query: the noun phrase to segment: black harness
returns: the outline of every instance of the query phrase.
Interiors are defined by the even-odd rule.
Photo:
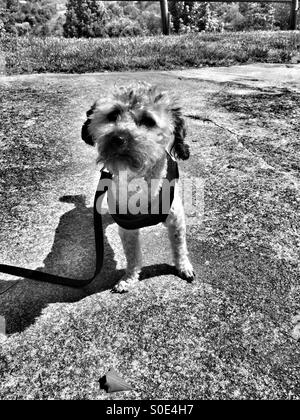
[[[167,171],[165,179],[163,180],[159,195],[152,202],[148,203],[148,208],[146,213],[139,212],[136,214],[132,214],[128,209],[126,213],[121,213],[119,207],[115,213],[110,211],[111,216],[118,225],[125,229],[130,230],[143,228],[165,222],[168,216],[174,199],[175,189],[175,183],[179,178],[178,163],[167,153]],[[108,202],[116,200],[110,196],[110,190],[108,190]],[[112,180],[112,174],[108,173],[108,178]]]
[[[0,272],[36,281],[62,285],[74,288],[83,288],[91,283],[101,271],[103,265],[104,251],[104,237],[101,212],[97,204],[102,203],[105,194],[108,190],[108,186],[100,187],[105,184],[104,180],[112,180],[112,174],[103,170],[102,169],[99,183],[94,200],[94,226],[96,254],[96,266],[94,274],[90,279],[73,279],[43,272],[4,264],[0,264]],[[129,213],[123,214],[111,214],[114,220],[121,226],[126,229],[136,229],[157,224],[165,221],[168,216],[174,197],[174,190],[176,186],[171,184],[179,178],[178,163],[167,153],[168,164],[166,177],[159,195],[159,201],[158,212],[155,214],[140,214],[134,215]],[[168,189],[164,187],[164,183],[171,186],[169,190],[170,197],[165,197],[165,193]],[[167,210],[164,207],[165,200],[169,201]],[[4,293],[13,286],[10,286],[0,293],[0,295]]]

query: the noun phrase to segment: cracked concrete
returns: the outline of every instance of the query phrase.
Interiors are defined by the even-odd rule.
[[[80,140],[80,128],[87,110],[96,96],[105,95],[116,82],[127,83],[137,79],[156,84],[177,94],[187,117],[188,137],[192,153],[191,160],[180,164],[181,179],[202,179],[204,184],[204,215],[197,218],[188,216],[188,243],[197,276],[196,282],[190,286],[172,272],[166,232],[160,225],[142,232],[145,266],[140,284],[133,292],[122,296],[111,294],[109,289],[122,274],[124,259],[115,226],[109,217],[104,219],[105,237],[105,264],[100,277],[87,289],[77,291],[23,279],[0,297],[0,315],[6,317],[8,337],[0,346],[0,399],[43,399],[116,399],[300,399],[298,320],[300,309],[299,258],[299,132],[298,66],[291,67],[293,78],[289,83],[286,66],[274,67],[258,65],[224,69],[222,77],[215,77],[221,70],[213,69],[173,72],[155,72],[73,75],[40,75],[0,78],[2,115],[1,194],[0,210],[1,224],[0,261],[80,278],[88,276],[94,269],[94,253],[91,206],[99,174],[94,163],[95,153]],[[128,382],[135,385],[132,391],[107,396],[99,391],[97,380],[113,366]],[[0,291],[13,284],[16,280],[0,275]],[[270,71],[276,71],[277,77],[272,79]],[[25,123],[36,117],[36,124]]]
[[[300,64],[278,64],[257,63],[240,66],[221,67],[197,69],[193,69],[182,71],[167,71],[166,74],[178,76],[181,79],[190,79],[213,82],[219,85],[230,83],[243,86],[251,87],[258,89],[267,90],[271,88],[272,92],[285,88],[299,92],[300,90]]]

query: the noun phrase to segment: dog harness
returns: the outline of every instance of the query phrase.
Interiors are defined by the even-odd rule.
[[[110,200],[113,200],[108,189],[108,202],[110,213],[115,222],[124,229],[131,230],[155,225],[166,221],[168,216],[174,199],[175,189],[175,183],[179,178],[178,163],[167,153],[167,171],[166,176],[163,180],[162,186],[159,193],[159,196],[154,199],[155,203],[153,202],[148,203],[148,210],[146,214],[139,212],[136,214],[131,214],[127,207],[127,212],[120,213],[119,209],[116,211],[111,211]],[[106,176],[109,179],[113,179],[112,174],[108,172]]]

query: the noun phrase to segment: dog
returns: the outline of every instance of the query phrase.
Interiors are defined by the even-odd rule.
[[[82,128],[82,139],[89,145],[97,147],[98,155],[97,162],[102,164],[105,169],[109,171],[116,187],[112,197],[118,207],[120,201],[121,183],[124,189],[124,177],[127,177],[125,188],[133,181],[142,180],[136,191],[127,189],[127,202],[139,191],[139,203],[144,199],[149,204],[164,199],[162,192],[164,181],[175,181],[171,190],[170,207],[163,213],[153,215],[149,214],[145,216],[143,227],[162,222],[167,226],[175,265],[180,276],[191,282],[195,278],[193,267],[189,259],[186,241],[186,227],[184,209],[178,190],[178,172],[176,159],[187,160],[190,155],[189,145],[185,143],[186,129],[181,110],[176,100],[166,92],[160,90],[155,86],[140,82],[132,85],[115,88],[110,97],[98,99],[87,113],[87,118]],[[128,217],[111,213],[119,225],[119,232],[127,262],[127,266],[125,274],[112,290],[120,293],[128,291],[138,283],[142,265],[142,258],[140,242],[140,227],[132,215]]]

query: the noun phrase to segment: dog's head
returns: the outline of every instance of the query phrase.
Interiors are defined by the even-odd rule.
[[[186,134],[185,125],[180,108],[175,101],[170,98],[166,92],[160,92],[158,88],[144,83],[140,83],[134,86],[117,88],[111,97],[98,100],[87,113],[87,119],[82,128],[82,138],[88,145],[97,145],[98,151],[98,162],[102,163],[113,173],[122,169],[129,169],[134,172],[142,174],[155,165],[157,161],[163,157],[167,148],[177,158],[185,160],[189,158],[189,147],[184,141]]]

